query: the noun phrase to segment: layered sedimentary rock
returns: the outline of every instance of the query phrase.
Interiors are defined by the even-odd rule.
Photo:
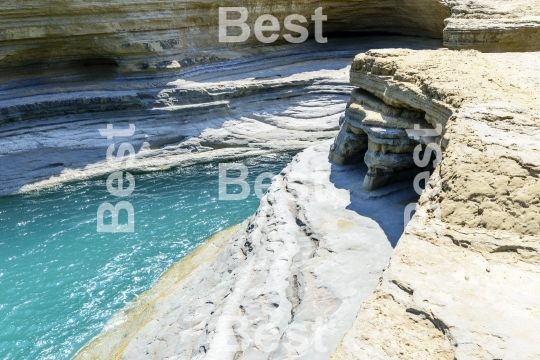
[[[62,182],[105,176],[118,169],[119,165],[106,160],[106,148],[114,142],[116,147],[127,140],[137,152],[135,164],[125,169],[132,171],[153,171],[188,165],[198,162],[227,160],[268,152],[297,151],[308,147],[312,142],[332,138],[338,128],[338,119],[344,108],[351,88],[348,84],[348,68],[355,54],[373,47],[386,47],[406,44],[412,48],[434,48],[437,42],[411,38],[391,38],[371,38],[355,42],[335,41],[324,46],[311,42],[291,47],[266,48],[269,53],[214,64],[202,65],[147,77],[138,75],[105,77],[97,73],[61,72],[38,76],[30,81],[13,80],[0,84],[0,166],[3,170],[0,193],[10,193],[55,185]],[[108,123],[120,129],[133,124],[136,130],[133,136],[110,140],[100,135],[99,129],[106,129]]]
[[[90,1],[78,2],[59,0],[43,2],[35,1],[5,2],[0,5],[0,67],[25,66],[32,63],[41,63],[43,69],[59,66],[94,66],[110,68],[119,67],[122,71],[178,68],[197,63],[221,60],[252,52],[252,45],[260,45],[253,34],[245,44],[220,44],[218,37],[218,7],[240,6],[230,1],[211,3],[200,1],[180,1],[170,2],[155,0],[121,1]],[[383,32],[443,38],[448,47],[469,47],[493,51],[539,50],[539,44],[531,37],[538,36],[540,25],[538,0],[503,1],[476,0],[472,1],[424,0],[341,0],[314,3],[285,1],[271,2],[248,1],[240,5],[248,9],[249,16],[246,22],[252,29],[256,19],[263,14],[273,14],[281,24],[279,34],[289,33],[283,26],[284,18],[292,13],[307,17],[309,31],[313,35],[314,24],[310,17],[316,8],[322,7],[328,18],[324,26],[324,32]]]
[[[351,82],[381,99],[390,106],[425,112],[427,122],[443,127],[443,159],[432,175],[428,186],[419,201],[416,214],[407,227],[376,290],[363,305],[353,326],[331,359],[420,359],[534,359],[540,356],[536,331],[540,326],[539,228],[540,220],[540,111],[538,90],[540,86],[540,56],[536,53],[483,54],[476,51],[411,51],[395,49],[358,55],[351,67]],[[383,75],[380,68],[390,69]]]
[[[350,76],[351,83],[363,91],[354,91],[331,157],[338,162],[366,161],[368,173],[354,173],[369,190],[416,174],[410,154],[417,144],[437,143],[445,153],[376,290],[370,295],[392,250],[379,226],[350,210],[346,191],[332,181],[333,168],[325,160],[330,143],[305,152],[275,181],[257,213],[217,250],[215,259],[182,278],[158,300],[144,305],[142,321],[108,328],[103,339],[92,343],[78,356],[164,358],[173,354],[186,358],[328,358],[337,346],[333,359],[446,359],[532,359],[540,356],[536,333],[540,325],[539,239],[540,207],[539,57],[536,53],[484,54],[474,51],[412,51],[396,49],[370,52],[355,58]],[[3,173],[2,194],[110,174],[118,168],[105,162],[105,150],[110,143],[97,132],[109,122],[121,127],[134,122],[138,129],[131,141],[137,150],[137,162],[129,171],[160,170],[201,161],[229,160],[268,151],[298,150],[336,134],[337,120],[351,91],[346,76],[349,56],[373,47],[433,47],[397,37],[394,44],[341,44],[324,50],[321,45],[258,48],[253,37],[246,43],[233,46],[217,42],[217,6],[206,3],[122,2],[25,2],[0,4],[0,88],[0,163]],[[486,52],[539,50],[540,1],[363,0],[322,3],[247,3],[251,25],[259,14],[272,13],[281,21],[292,12],[309,17],[317,6],[328,16],[324,32],[389,32],[441,38],[452,49],[478,49]],[[247,335],[253,340],[260,325],[279,343],[270,353],[252,343],[241,351],[222,351],[229,316],[244,316],[248,321]],[[410,135],[414,125],[427,126],[443,130],[442,139]],[[287,347],[297,330],[306,328],[307,346]],[[121,71],[168,70],[149,74],[119,75]],[[246,56],[254,56],[185,69],[190,65]],[[359,185],[350,180],[342,187],[359,189]],[[367,206],[364,198],[354,210],[359,212]],[[326,351],[316,350],[319,339]]]
[[[393,196],[393,201],[402,201],[410,196],[407,189],[396,187],[381,193],[365,193],[356,184],[361,181],[362,168],[344,168],[331,165],[327,159],[327,149],[331,142],[327,141],[301,152],[282,173],[274,178],[256,213],[237,228],[232,236],[213,239],[185,261],[175,266],[173,276],[167,273],[154,289],[141,297],[110,322],[104,333],[91,342],[77,354],[76,359],[113,358],[129,359],[164,358],[189,359],[328,359],[351,324],[364,299],[373,291],[392,251],[386,235],[376,222],[349,209],[353,195],[361,197],[364,208],[378,204],[386,197]],[[380,218],[401,218],[401,209],[380,213]],[[349,191],[342,187],[358,189]]]
[[[336,187],[359,189],[353,180],[336,182],[337,174],[348,169],[325,163],[329,142],[303,152],[273,183],[256,214],[238,229],[215,260],[197,270],[162,301],[151,304],[144,310],[155,315],[141,327],[135,326],[110,336],[108,330],[79,354],[81,358],[114,354],[128,358],[153,355],[159,358],[175,355],[185,358],[328,358],[336,344],[335,335],[347,331],[331,359],[486,359],[503,358],[534,359],[540,355],[535,331],[540,325],[540,288],[538,260],[540,144],[540,111],[537,90],[540,84],[537,54],[483,54],[476,51],[418,51],[392,49],[373,51],[357,56],[351,68],[351,83],[364,90],[353,92],[353,101],[380,123],[389,111],[418,114],[413,117],[419,124],[441,129],[443,156],[418,204],[417,211],[396,248],[374,292],[363,301],[364,295],[342,292],[345,288],[367,290],[364,262],[360,256],[378,259],[382,236],[373,234],[366,240],[366,219],[351,211],[345,196]],[[248,328],[237,326],[236,341],[241,345],[245,335],[256,340],[257,327],[268,324],[279,344],[269,355],[256,346],[228,352],[223,350],[224,327],[233,327],[233,322],[219,323],[229,315],[248,317]],[[309,329],[319,313],[325,313],[322,327],[307,330],[308,346],[299,351],[286,347],[297,324]],[[328,331],[324,346],[329,352],[315,351],[321,328]],[[356,306],[362,307],[350,330],[346,318]],[[397,116],[388,119],[408,128],[410,118],[403,124]],[[361,182],[366,173],[354,173],[355,180]],[[365,201],[357,209],[370,208]],[[332,277],[346,270],[347,276]],[[373,232],[377,225],[367,226]]]
[[[473,1],[460,1],[447,3],[451,8],[452,16],[446,19],[443,38],[445,46],[456,49],[475,49],[487,52],[522,51],[539,51],[538,38],[540,34],[540,3],[536,0],[514,0],[510,1],[498,0],[475,0]]]
[[[389,183],[411,179],[421,171],[430,170],[426,167],[420,168],[414,162],[413,153],[415,149],[420,150],[424,147],[418,145],[427,145],[432,142],[439,143],[441,139],[437,136],[433,137],[417,136],[420,132],[431,128],[424,118],[424,112],[394,107],[386,104],[378,98],[363,90],[355,89],[352,93],[350,102],[344,115],[341,119],[341,129],[335,141],[330,150],[329,159],[336,164],[343,164],[363,161],[369,169],[364,181],[364,189],[371,190],[381,187]]]
[[[390,27],[395,33],[439,37],[449,13],[445,6],[436,0],[410,0],[406,6],[401,6],[401,1],[389,0],[345,1],[320,3],[283,1],[271,2],[250,1],[240,4],[229,1],[214,3],[203,1],[179,1],[171,2],[158,0],[73,2],[69,1],[49,1],[45,4],[38,0],[0,4],[0,64],[4,66],[15,65],[44,60],[61,60],[66,61],[84,59],[82,65],[101,64],[120,67],[124,70],[138,70],[175,68],[197,63],[227,59],[251,52],[250,47],[261,44],[252,33],[247,42],[234,44],[219,43],[218,7],[246,7],[249,13],[247,23],[252,29],[256,19],[263,14],[271,14],[278,18],[281,25],[280,36],[291,31],[285,31],[283,24],[285,17],[292,14],[302,14],[310,23],[304,24],[313,35],[314,23],[310,20],[316,8],[322,7],[329,20],[324,25],[325,32],[386,31]]]

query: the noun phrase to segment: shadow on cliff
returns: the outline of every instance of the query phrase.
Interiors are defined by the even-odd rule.
[[[385,233],[393,248],[396,246],[404,230],[404,219],[405,209],[408,204],[417,202],[419,197],[414,190],[412,180],[388,185],[385,187],[372,191],[366,191],[362,189],[362,183],[367,172],[367,168],[365,164],[361,164],[347,165],[343,166],[332,164],[331,169],[330,180],[336,188],[350,191],[350,204],[346,209],[354,211],[363,217],[368,217],[377,222]]]

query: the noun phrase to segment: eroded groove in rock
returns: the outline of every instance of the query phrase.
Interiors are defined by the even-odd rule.
[[[137,160],[131,170],[139,172],[160,170],[207,161],[231,160],[239,156],[250,156],[266,152],[293,151],[304,149],[314,142],[335,137],[337,122],[352,88],[347,81],[348,67],[355,54],[370,47],[407,46],[414,48],[432,48],[437,46],[437,41],[398,37],[362,38],[356,42],[336,41],[321,48],[310,42],[289,49],[278,47],[260,55],[149,76],[128,75],[107,79],[78,81],[77,74],[59,72],[50,77],[43,75],[28,83],[19,79],[1,84],[0,101],[0,166],[4,169],[0,193],[10,193],[55,185],[62,182],[106,176],[116,169],[105,160],[105,151],[111,143],[97,131],[111,124],[121,129],[133,123],[137,130],[130,140],[137,153]],[[122,140],[116,138],[116,147]]]
[[[416,136],[418,132],[432,129],[426,121],[424,112],[394,107],[386,104],[380,99],[361,89],[355,89],[352,93],[351,98],[344,116],[340,119],[341,129],[335,141],[330,150],[329,159],[337,164],[344,164],[362,161],[368,166],[368,172],[365,178],[363,188],[367,190],[373,190],[393,182],[413,179],[419,172],[432,170],[432,166],[419,167],[414,163],[413,152],[418,145],[423,144],[423,149],[430,143],[440,144],[440,137],[436,136],[432,137]],[[377,74],[381,71],[372,67],[369,71],[363,67],[364,71]]]

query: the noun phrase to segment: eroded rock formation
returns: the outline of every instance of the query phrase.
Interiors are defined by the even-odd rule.
[[[238,44],[223,44],[218,41],[218,7],[247,7],[249,14],[247,22],[252,28],[256,19],[263,14],[271,14],[279,19],[281,26],[281,36],[285,31],[283,25],[284,17],[293,14],[301,14],[309,20],[308,28],[312,34],[314,25],[310,19],[316,8],[322,7],[329,20],[324,25],[325,33],[337,32],[380,31],[440,38],[449,10],[438,0],[410,0],[403,6],[402,1],[391,0],[333,1],[313,3],[306,1],[288,1],[270,2],[250,1],[239,4],[233,1],[211,3],[204,1],[163,1],[157,0],[76,2],[60,0],[44,2],[35,0],[31,1],[4,3],[0,7],[0,66],[17,66],[38,61],[75,61],[74,66],[82,58],[85,65],[98,64],[118,66],[123,70],[139,70],[178,68],[197,63],[228,59],[255,52],[252,45],[261,45],[252,33],[247,42]]]
[[[440,138],[436,136],[418,136],[419,132],[430,128],[430,124],[424,119],[425,113],[418,111],[395,107],[386,104],[381,100],[365,91],[356,88],[352,93],[350,102],[344,116],[341,119],[342,125],[339,133],[330,150],[329,159],[336,164],[352,163],[362,161],[368,166],[369,170],[365,178],[363,187],[367,190],[372,190],[393,182],[411,179],[421,171],[430,171],[429,167],[419,168],[414,162],[413,153],[419,144],[427,145],[440,142]]]
[[[106,1],[78,2],[59,0],[43,2],[34,0],[20,2],[5,2],[0,5],[0,67],[19,66],[37,62],[42,63],[46,69],[57,66],[119,66],[122,71],[177,68],[197,63],[228,59],[254,51],[251,45],[258,44],[253,34],[247,43],[233,45],[218,43],[218,7],[239,6],[236,2],[227,1],[216,3],[197,1]],[[250,15],[247,22],[251,27],[261,14],[274,14],[283,26],[284,17],[294,13],[301,14],[309,20],[315,9],[322,6],[328,19],[324,27],[326,33],[339,32],[383,32],[443,38],[446,46],[454,48],[476,48],[486,51],[509,51],[538,50],[540,45],[534,40],[540,30],[540,8],[538,0],[501,1],[475,0],[471,1],[427,0],[341,0],[314,3],[285,1],[271,2],[250,1],[240,4],[248,9]],[[313,21],[307,26],[313,34]],[[282,25],[280,34],[285,33]]]
[[[482,50],[449,51],[374,50],[356,57],[349,76],[354,89],[330,158],[339,163],[365,161],[369,173],[361,173],[364,188],[373,189],[416,174],[411,153],[418,144],[437,143],[445,152],[385,272],[381,274],[392,249],[380,227],[349,209],[349,193],[331,182],[332,166],[325,160],[329,144],[308,149],[277,177],[256,214],[247,221],[192,273],[169,288],[160,288],[166,296],[143,306],[144,321],[108,329],[102,339],[89,345],[79,356],[167,357],[174,354],[186,358],[270,357],[251,345],[242,351],[221,352],[223,334],[217,324],[228,315],[243,315],[249,320],[248,334],[254,339],[258,324],[268,324],[278,341],[273,358],[327,358],[342,359],[534,359],[540,357],[537,334],[540,323],[539,239],[540,225],[540,74],[538,53],[496,53],[500,51],[540,51],[540,2],[536,0],[499,1],[393,0],[364,0],[309,4],[246,2],[252,21],[261,13],[272,13],[281,20],[291,12],[308,16],[321,5],[328,16],[325,32],[389,32],[440,38],[448,48]],[[217,4],[149,1],[48,2],[29,1],[0,4],[0,71],[3,81],[0,108],[0,162],[3,171],[2,194],[107,174],[114,170],[103,161],[107,142],[100,141],[97,130],[109,122],[124,126],[134,121],[141,130],[133,137],[140,159],[132,170],[149,171],[207,161],[304,148],[313,142],[335,137],[338,117],[351,90],[345,78],[350,55],[375,47],[372,39],[354,48],[350,44],[319,51],[311,47],[261,48],[250,45],[225,46],[217,42]],[[285,346],[293,332],[292,324],[309,327],[307,347],[293,351]],[[398,38],[379,46],[433,48],[435,44]],[[441,139],[410,135],[415,126],[442,129]],[[184,69],[187,65],[233,58],[255,55],[201,68]],[[330,334],[322,339],[327,351],[314,351],[315,339],[323,328]],[[148,75],[117,75],[121,71],[170,70]],[[319,314],[324,314],[324,321],[313,328]]]
[[[126,128],[133,123],[137,131],[129,140],[137,152],[136,161],[129,169],[137,172],[162,170],[177,166],[186,166],[197,162],[231,160],[243,156],[251,156],[265,152],[298,151],[317,141],[333,138],[338,127],[338,120],[352,88],[348,83],[348,68],[356,53],[375,47],[383,48],[406,44],[413,48],[435,48],[437,41],[401,37],[389,38],[367,38],[356,42],[337,41],[324,45],[307,42],[296,46],[265,48],[266,53],[216,64],[209,64],[148,76],[131,75],[92,79],[92,73],[61,73],[44,74],[27,81],[14,80],[2,83],[0,97],[0,165],[3,170],[0,194],[52,186],[62,182],[106,176],[117,169],[117,164],[110,164],[105,157],[107,147],[112,143],[97,131],[112,123],[116,128]],[[115,138],[116,147],[127,138]]]
[[[540,351],[535,330],[540,327],[540,284],[539,271],[540,178],[540,111],[538,93],[540,86],[540,56],[536,53],[483,54],[476,51],[428,51],[386,50],[359,55],[352,66],[351,83],[381,98],[388,105],[425,112],[427,121],[444,129],[442,144],[444,154],[418,204],[417,212],[407,227],[376,290],[364,304],[352,328],[347,334],[332,359],[420,359],[531,359],[540,357]],[[379,68],[391,69],[383,75]]]
[[[273,183],[258,212],[239,229],[212,263],[195,270],[189,279],[175,287],[172,295],[145,308],[156,317],[141,327],[128,324],[116,333],[112,327],[80,353],[82,357],[115,353],[129,358],[143,354],[165,357],[173,353],[182,357],[229,358],[238,357],[327,359],[330,353],[317,351],[314,339],[325,329],[325,349],[335,349],[331,359],[484,359],[505,358],[534,359],[540,354],[535,331],[540,325],[538,306],[540,295],[538,260],[540,144],[538,95],[536,90],[540,84],[537,54],[483,54],[476,51],[418,51],[392,49],[373,51],[357,56],[351,70],[351,83],[364,90],[354,90],[350,109],[355,104],[366,114],[349,120],[358,136],[371,120],[377,125],[399,124],[406,128],[415,122],[444,130],[440,141],[444,154],[418,204],[417,212],[407,227],[374,292],[365,298],[357,292],[352,299],[344,288],[367,290],[367,283],[360,283],[361,272],[367,270],[358,256],[380,256],[373,253],[389,245],[383,236],[365,233],[365,219],[345,208],[350,206],[347,193],[335,188],[331,177],[348,168],[331,166],[325,160],[329,142],[303,152]],[[268,320],[275,325],[275,338],[281,339],[276,350],[269,355],[256,346],[246,348],[244,352],[219,352],[222,336],[216,325],[221,317],[235,314],[249,317],[248,336],[255,340],[256,327]],[[307,333],[310,346],[289,353],[286,344],[295,327],[286,324],[313,324],[315,314],[325,313],[324,325]],[[357,306],[361,308],[350,329],[347,318]],[[350,189],[359,189],[352,179],[343,182]],[[345,270],[348,275],[338,280],[332,275]],[[346,332],[338,347],[335,335]],[[361,182],[365,174],[353,173],[355,180]],[[392,69],[381,75],[379,68]],[[362,208],[370,207],[363,198]],[[383,149],[375,142],[375,150]],[[419,115],[399,117],[410,113]]]

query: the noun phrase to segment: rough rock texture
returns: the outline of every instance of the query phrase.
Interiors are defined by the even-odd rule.
[[[540,51],[540,0],[361,0],[311,4],[247,2],[251,24],[260,13],[272,13],[281,20],[290,13],[310,14],[321,5],[329,18],[324,31],[361,32],[381,31],[440,38],[448,48],[490,52],[437,50],[420,52],[398,49],[369,52],[356,58],[351,68],[350,82],[363,90],[354,92],[333,152],[339,162],[364,160],[370,168],[354,175],[368,190],[412,174],[410,129],[416,122],[443,130],[442,139],[418,139],[422,143],[436,141],[445,153],[377,288],[372,292],[392,250],[380,225],[358,214],[364,209],[379,208],[365,199],[353,206],[344,188],[362,190],[352,179],[341,187],[331,176],[344,170],[325,161],[330,143],[304,151],[273,183],[258,212],[221,245],[218,240],[202,266],[156,289],[166,295],[141,304],[143,317],[117,318],[104,334],[78,354],[82,358],[168,358],[288,358],[381,359],[532,359],[540,357],[537,332],[540,327],[540,279],[539,275],[540,187],[540,74],[538,53],[495,53],[499,51]],[[345,78],[351,55],[375,47],[434,47],[432,43],[395,38],[396,43],[339,43],[259,48],[253,39],[247,44],[224,46],[217,42],[217,4],[149,1],[48,2],[25,1],[0,4],[0,165],[3,172],[0,193],[22,191],[110,173],[117,168],[104,162],[108,142],[96,132],[110,122],[120,127],[134,122],[138,130],[132,141],[139,155],[132,171],[150,171],[214,160],[303,148],[314,142],[336,136],[337,119],[351,90]],[[223,349],[226,333],[234,324],[226,316],[246,316],[248,329],[236,329],[237,342],[245,332],[254,340],[259,328],[268,336],[263,345],[251,343],[241,351]],[[307,344],[295,343],[298,329],[306,329]],[[126,75],[122,71],[158,69],[168,71]],[[266,340],[276,340],[279,346],[265,353]],[[185,66],[216,61],[215,65]]]
[[[327,141],[301,152],[282,173],[274,178],[256,213],[242,224],[227,241],[213,239],[194,255],[197,259],[204,255],[201,265],[173,284],[163,285],[163,281],[171,281],[168,274],[155,288],[114,319],[103,334],[90,343],[77,354],[76,359],[107,358],[137,359],[141,358],[214,359],[328,359],[351,324],[363,301],[373,291],[393,249],[384,232],[375,221],[347,209],[352,200],[351,192],[337,187],[357,188],[355,197],[362,197],[364,209],[381,203],[379,198],[393,196],[393,202],[410,196],[407,189],[397,187],[369,195],[360,189],[362,169],[337,167],[327,161],[327,149],[331,142]],[[402,209],[397,207],[380,214],[379,218],[401,217]],[[216,252],[216,245],[222,248],[213,259],[207,254]],[[190,257],[187,266],[197,260]],[[182,269],[185,265],[179,264],[175,268]],[[247,338],[244,349],[239,348]],[[245,320],[229,318],[237,316]],[[227,349],[224,344],[234,345]],[[204,250],[209,246],[215,250]]]
[[[271,14],[277,17],[281,25],[281,35],[286,32],[283,26],[284,17],[295,13],[305,16],[309,22],[309,31],[313,33],[314,24],[310,19],[316,8],[322,7],[328,19],[323,28],[325,32],[386,31],[390,27],[394,33],[435,37],[441,38],[444,20],[449,14],[447,8],[437,0],[409,0],[404,7],[401,1],[392,0],[334,1],[312,3],[308,1],[283,1],[273,2],[247,1],[240,5],[233,1],[210,2],[206,1],[117,0],[111,1],[102,0],[76,2],[63,0],[33,1],[4,2],[0,6],[0,64],[18,66],[32,61],[57,59],[67,61],[75,61],[71,66],[78,65],[77,59],[84,59],[82,65],[118,65],[124,70],[164,69],[181,67],[197,63],[234,58],[257,50],[249,49],[253,45],[261,45],[252,33],[247,43],[233,44],[220,44],[218,37],[218,7],[242,6],[248,8],[249,16],[247,23],[253,28],[256,19],[263,14]]]
[[[539,232],[540,228],[540,105],[538,91],[540,87],[540,55],[536,53],[483,54],[476,51],[457,51],[443,50],[419,52],[396,49],[359,54],[351,67],[351,82],[393,106],[425,112],[427,122],[443,128],[443,158],[419,201],[416,214],[408,225],[376,290],[364,304],[353,326],[331,359],[538,359],[540,354],[537,330],[540,326]]]
[[[447,1],[447,5],[451,7],[452,16],[446,20],[443,39],[445,46],[456,49],[475,49],[487,52],[520,51],[538,51],[540,48],[537,40],[540,35],[540,2],[536,0],[475,0],[471,1]]]
[[[430,169],[417,167],[413,159],[413,151],[420,144],[427,145],[426,140],[440,142],[440,137],[430,138],[414,136],[419,131],[414,131],[415,128],[422,129],[427,129],[430,125],[425,121],[425,112],[413,111],[388,105],[378,98],[361,89],[355,89],[352,93],[351,100],[348,105],[344,116],[340,119],[341,129],[335,141],[330,150],[329,159],[336,164],[352,163],[362,161],[368,166],[369,170],[365,178],[363,187],[367,190],[377,189],[389,183],[411,179],[418,173]]]
[[[365,38],[356,42],[336,41],[323,46],[309,42],[297,46],[266,48],[269,53],[213,64],[198,66],[148,77],[140,75],[100,77],[95,73],[47,73],[27,81],[18,79],[1,83],[0,88],[0,165],[2,171],[0,194],[35,189],[67,181],[107,175],[118,169],[118,165],[106,162],[106,149],[113,142],[101,136],[98,130],[113,124],[115,128],[128,128],[129,123],[135,125],[136,133],[127,139],[137,152],[136,161],[129,169],[135,171],[154,171],[201,162],[226,160],[268,152],[293,151],[304,149],[314,142],[334,137],[338,126],[338,119],[352,88],[348,83],[348,66],[356,53],[374,48],[402,45],[414,48],[432,48],[437,46],[437,41],[398,37],[390,38]],[[115,138],[116,149],[127,138]]]
[[[237,2],[225,1],[214,3],[203,1],[120,0],[106,1],[29,0],[0,3],[0,67],[19,66],[39,61],[47,69],[58,66],[101,66],[112,68],[119,65],[121,70],[144,70],[177,68],[197,63],[228,59],[257,50],[249,49],[250,45],[259,44],[252,33],[247,44],[221,45],[218,40],[218,7],[223,6],[239,6]],[[469,47],[492,51],[538,50],[540,46],[534,39],[540,32],[540,0],[471,0],[334,0],[325,2],[291,1],[266,2],[250,1],[240,4],[248,9],[250,15],[247,22],[251,27],[261,14],[274,14],[282,24],[286,16],[295,13],[305,16],[309,22],[309,29],[312,34],[314,25],[310,17],[316,8],[322,7],[329,20],[324,25],[325,32],[383,32],[444,38],[446,46],[458,48]],[[285,32],[282,25],[280,35]]]

